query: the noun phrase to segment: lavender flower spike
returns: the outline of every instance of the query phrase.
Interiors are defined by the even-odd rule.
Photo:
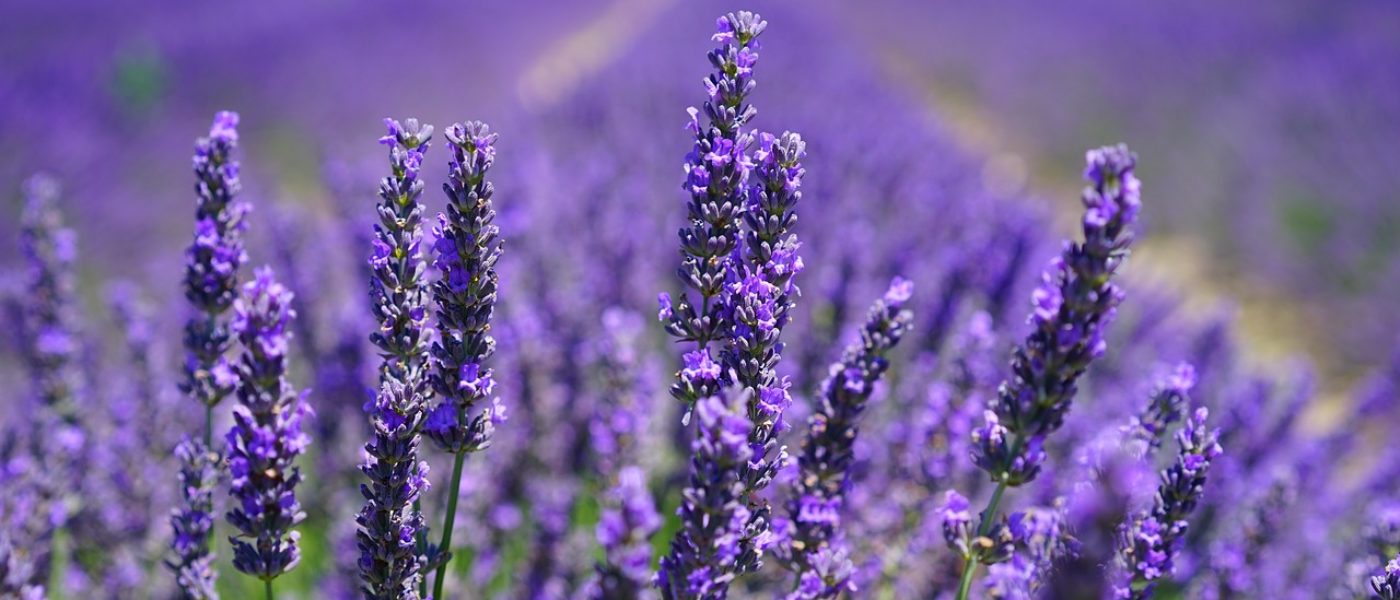
[[[900,341],[910,325],[913,313],[903,308],[912,294],[912,283],[897,277],[884,296],[871,307],[859,341],[846,349],[841,362],[831,365],[830,374],[823,386],[820,402],[809,421],[807,435],[798,461],[799,471],[793,496],[787,504],[792,533],[780,553],[797,575],[797,586],[792,598],[832,598],[851,588],[849,562],[823,573],[819,566],[833,566],[819,557],[823,554],[831,556],[844,554],[844,541],[840,535],[840,517],[854,459],[854,443],[859,430],[859,421],[875,385],[889,367],[887,355]]]
[[[224,315],[234,303],[238,292],[238,270],[247,260],[242,239],[249,205],[236,199],[240,190],[239,163],[232,157],[238,141],[238,114],[231,112],[220,112],[215,117],[208,136],[197,140],[193,163],[196,180],[195,238],[187,251],[184,281],[185,296],[198,313],[186,323],[184,343],[188,354],[182,390],[211,409],[232,392],[236,382],[225,356],[231,341]],[[211,445],[209,426],[206,422],[205,444]]]
[[[275,280],[269,267],[258,269],[254,281],[245,284],[242,295],[235,303],[230,330],[237,335],[243,349],[237,368],[239,383],[235,391],[240,404],[233,413],[235,423],[227,435],[231,494],[238,504],[226,516],[238,534],[229,538],[234,547],[234,566],[241,572],[263,579],[269,587],[273,579],[295,567],[301,558],[298,547],[299,532],[291,530],[306,518],[295,496],[295,488],[301,480],[300,468],[293,463],[309,444],[309,436],[301,430],[303,421],[311,415],[309,406],[287,378],[287,364],[291,335],[290,322],[296,316],[291,307],[292,293]]]
[[[662,559],[655,582],[665,600],[722,600],[727,597],[729,586],[738,573],[756,568],[759,556],[742,542],[749,534],[750,513],[742,498],[745,487],[739,476],[739,468],[753,458],[753,451],[748,442],[752,425],[746,413],[749,392],[735,390],[724,396],[713,396],[697,402],[698,436],[693,443],[688,486],[683,490],[680,510],[681,528],[672,541],[670,553]]]
[[[433,366],[432,387],[442,399],[429,416],[423,428],[440,449],[455,455],[439,557],[428,568],[436,567],[433,597],[441,597],[451,549],[451,538],[460,488],[461,474],[466,454],[489,448],[495,427],[506,419],[505,408],[494,395],[493,371],[485,365],[495,351],[496,342],[489,332],[497,296],[498,276],[495,268],[502,251],[492,203],[493,186],[485,177],[494,162],[496,136],[485,123],[475,121],[449,126],[445,133],[450,144],[449,181],[442,186],[448,197],[447,213],[439,216],[439,225],[435,230],[435,264],[441,275],[432,285],[439,333],[431,348]]]
[[[1370,584],[1372,589],[1380,600],[1400,600],[1400,555],[1388,561],[1385,566],[1382,574],[1371,577]]]
[[[728,333],[728,316],[724,305],[725,285],[731,271],[732,254],[741,241],[740,224],[746,206],[748,177],[753,165],[748,150],[754,139],[743,127],[758,113],[746,100],[754,88],[753,69],[758,57],[758,37],[767,25],[755,14],[740,11],[720,18],[713,39],[721,44],[707,55],[715,70],[704,80],[709,96],[702,108],[708,122],[702,127],[699,110],[690,107],[687,128],[694,136],[694,144],[684,163],[686,178],[683,187],[690,195],[687,207],[689,225],[679,230],[683,259],[678,274],[685,286],[696,293],[694,300],[688,290],[679,294],[673,305],[670,295],[661,294],[659,315],[669,333],[679,340],[694,342],[698,351],[709,357],[709,344]],[[714,380],[678,378],[670,393],[689,407],[700,398],[715,395],[720,389]]]
[[[1122,145],[1088,151],[1085,177],[1089,181],[1082,198],[1086,210],[1082,220],[1083,242],[1066,244],[1061,256],[1055,258],[1033,295],[1032,332],[1014,352],[1011,364],[1012,376],[1004,381],[990,402],[983,426],[972,433],[974,461],[997,485],[979,524],[977,536],[985,536],[996,522],[997,507],[1007,487],[1017,487],[1036,478],[1046,454],[1040,449],[1046,436],[1059,429],[1075,395],[1080,376],[1105,349],[1105,332],[1124,293],[1111,279],[1127,255],[1133,237],[1131,229],[1140,209],[1140,184],[1135,175],[1136,156]],[[965,600],[980,557],[967,555],[958,600]]]
[[[1120,528],[1115,569],[1117,580],[1114,589],[1115,598],[1139,600],[1149,598],[1156,583],[1174,572],[1174,562],[1188,525],[1187,519],[1201,498],[1210,464],[1222,452],[1218,442],[1219,431],[1206,428],[1207,409],[1199,407],[1178,434],[1179,454],[1176,462],[1161,473],[1159,488],[1151,510],[1134,518]]]
[[[369,480],[360,487],[366,503],[357,517],[358,564],[364,597],[379,600],[419,599],[424,561],[418,542],[426,530],[417,503],[428,486],[427,465],[418,458],[425,408],[431,393],[426,367],[426,283],[422,280],[426,267],[421,250],[422,194],[424,186],[418,175],[434,128],[410,118],[402,123],[386,118],[388,134],[379,140],[389,147],[390,175],[382,179],[371,256],[371,302],[380,327],[370,337],[383,357],[377,396],[365,406],[374,436],[365,446],[367,460],[360,468]]]
[[[170,519],[174,534],[172,542],[173,556],[165,564],[174,571],[181,598],[188,600],[214,600],[218,598],[215,588],[217,573],[212,564],[214,558],[210,550],[210,535],[213,525],[213,493],[219,481],[221,457],[207,448],[198,440],[186,438],[174,449],[181,466],[179,474],[182,504],[172,511]]]

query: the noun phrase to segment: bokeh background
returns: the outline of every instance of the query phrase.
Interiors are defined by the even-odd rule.
[[[313,484],[331,488],[362,442],[356,384],[332,381],[320,359],[338,349],[357,354],[336,373],[369,364],[362,259],[384,159],[381,118],[413,116],[440,126],[463,119],[485,119],[502,135],[495,179],[507,256],[503,264],[502,367],[518,376],[502,384],[521,431],[502,444],[499,461],[541,473],[509,493],[554,502],[567,521],[588,521],[590,480],[550,465],[569,449],[538,449],[534,441],[597,409],[583,400],[591,340],[606,307],[651,317],[656,292],[674,289],[675,231],[684,216],[679,167],[688,147],[684,108],[700,101],[714,16],[738,7],[761,11],[769,21],[756,95],[760,128],[801,130],[812,142],[800,233],[809,273],[787,364],[799,387],[810,394],[869,299],[895,273],[912,277],[926,294],[918,328],[927,348],[937,348],[968,312],[949,290],[972,289],[1013,340],[1034,274],[1075,226],[1084,149],[1122,140],[1139,152],[1146,230],[1126,274],[1138,308],[1125,310],[1126,350],[1110,369],[1128,390],[1157,366],[1200,350],[1209,335],[1229,337],[1234,370],[1308,391],[1298,429],[1313,436],[1336,430],[1372,373],[1388,368],[1400,321],[1400,4],[1376,1],[923,2],[900,0],[723,3],[644,0],[350,2],[346,0],[219,4],[148,0],[120,3],[56,0],[0,5],[0,217],[0,267],[20,273],[18,189],[31,172],[52,172],[65,187],[60,206],[79,238],[79,300],[97,364],[120,365],[122,354],[107,306],[113,283],[130,282],[150,306],[167,376],[178,363],[181,268],[193,212],[190,146],[218,109],[240,112],[244,194],[254,206],[250,229],[252,264],[274,264],[299,295],[306,355],[299,369],[323,420],[346,423],[319,450]],[[460,577],[501,593],[518,588],[506,566],[537,559],[547,519],[528,507],[524,536],[507,535],[523,517],[491,506],[505,466],[478,465],[468,505],[498,538],[534,540],[476,553],[478,567]],[[289,576],[291,593],[320,598],[334,583],[339,506],[358,500],[347,478],[344,491],[316,493],[306,565]],[[646,343],[663,377],[676,360],[648,317]],[[25,381],[14,339],[0,355],[5,380]],[[443,179],[447,159],[440,147],[429,153],[429,182]],[[666,424],[674,410],[657,376],[652,384]],[[9,385],[7,415],[21,405],[24,390]],[[239,598],[241,577],[230,570],[220,581]],[[20,275],[5,281],[11,297],[23,297]],[[164,508],[152,499],[153,529],[162,529]],[[426,196],[432,213],[443,205],[434,183]],[[653,472],[681,464],[670,455]]]

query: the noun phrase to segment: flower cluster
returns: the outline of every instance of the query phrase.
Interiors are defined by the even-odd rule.
[[[1119,534],[1116,568],[1115,598],[1147,599],[1158,581],[1173,574],[1182,539],[1187,529],[1187,518],[1195,509],[1204,490],[1207,473],[1213,460],[1222,453],[1218,441],[1219,431],[1206,426],[1207,408],[1198,408],[1177,435],[1179,450],[1176,462],[1160,474],[1161,481],[1151,509],[1124,524]]]
[[[289,325],[295,314],[291,307],[292,293],[275,280],[270,268],[259,268],[253,281],[245,284],[242,296],[236,301],[230,328],[244,349],[236,366],[239,382],[235,392],[240,404],[233,413],[235,423],[227,435],[227,456],[232,498],[238,503],[226,516],[238,534],[229,538],[234,547],[234,565],[239,571],[269,581],[294,568],[301,558],[298,543],[301,534],[291,529],[306,519],[294,491],[303,478],[294,460],[304,453],[311,440],[301,427],[311,410],[286,376],[290,337]]]
[[[726,306],[726,285],[731,283],[735,269],[732,255],[744,237],[740,230],[749,201],[748,178],[754,162],[749,153],[754,134],[743,129],[758,111],[746,101],[756,84],[752,73],[758,57],[758,38],[767,24],[753,13],[739,12],[718,19],[718,32],[712,38],[721,45],[708,54],[715,71],[705,81],[709,96],[702,108],[707,120],[702,126],[699,109],[689,108],[690,120],[686,127],[694,135],[694,145],[685,162],[685,189],[690,196],[687,206],[689,224],[679,232],[683,258],[679,272],[682,282],[698,296],[693,301],[689,292],[682,292],[674,304],[668,294],[661,294],[659,315],[669,333],[680,340],[694,342],[705,361],[710,361],[708,344],[728,334],[730,320]],[[699,398],[714,395],[719,388],[712,379],[680,379],[672,388],[672,395],[690,406]]]
[[[662,560],[655,581],[664,599],[722,600],[727,597],[730,584],[738,573],[755,568],[759,556],[743,541],[753,537],[750,525],[750,511],[743,501],[745,486],[740,477],[740,468],[754,458],[749,440],[752,428],[746,409],[750,391],[733,391],[723,396],[714,396],[700,400],[696,406],[698,435],[692,446],[689,481],[682,493],[680,512],[681,528],[672,540],[670,552]]]
[[[238,270],[248,259],[242,239],[250,206],[236,198],[240,191],[239,164],[233,157],[239,138],[237,130],[239,118],[236,112],[220,112],[215,117],[207,136],[197,140],[193,163],[195,178],[196,205],[194,238],[186,253],[184,288],[186,298],[199,313],[186,323],[184,344],[188,353],[183,390],[207,406],[215,406],[232,391],[237,382],[225,356],[232,340],[223,317],[235,301],[238,293]]]
[[[496,136],[484,122],[472,121],[450,126],[444,133],[450,144],[449,181],[443,186],[449,200],[446,215],[439,215],[439,224],[434,230],[434,263],[441,275],[431,286],[439,332],[431,347],[433,370],[431,381],[440,401],[424,424],[425,431],[441,450],[457,455],[488,448],[494,428],[505,419],[505,408],[494,395],[495,385],[491,369],[484,366],[495,351],[496,342],[489,333],[499,279],[495,268],[502,252],[492,199],[494,188],[485,176],[494,163]]]
[[[166,564],[174,573],[182,598],[189,600],[210,600],[218,597],[215,591],[216,571],[213,566],[214,557],[210,550],[210,537],[214,523],[213,510],[214,489],[219,483],[222,457],[208,449],[199,440],[186,438],[174,450],[180,464],[179,479],[182,504],[171,512],[170,521],[174,533],[172,542],[173,556]]]
[[[420,439],[431,389],[426,370],[427,349],[426,268],[422,253],[422,194],[424,185],[418,175],[434,128],[410,118],[402,123],[385,118],[388,133],[379,142],[389,147],[390,174],[382,179],[379,186],[378,218],[372,240],[370,295],[378,329],[370,337],[383,356],[376,396],[364,406],[371,426],[371,439],[365,446],[366,459],[360,468],[369,480],[360,487],[365,502],[357,518],[358,567],[365,597],[380,599],[417,599],[425,560],[420,542],[426,531],[417,502],[428,485],[426,463],[419,460]]]
[[[773,527],[777,532],[791,527],[791,532],[778,542],[778,554],[797,574],[797,588],[801,598],[830,598],[854,587],[850,580],[830,577],[851,568],[834,568],[834,556],[846,554],[840,535],[840,518],[855,458],[854,447],[862,414],[875,385],[889,367],[888,353],[894,349],[909,329],[913,313],[904,307],[912,295],[912,282],[897,277],[882,298],[871,307],[858,341],[846,349],[841,361],[832,365],[815,412],[809,419],[807,433],[798,462],[799,471],[787,512],[790,525]],[[818,576],[818,569],[824,566],[828,576]]]
[[[1171,374],[1161,377],[1152,392],[1147,408],[1140,416],[1134,417],[1124,429],[1125,434],[1129,441],[1136,445],[1135,454],[1144,455],[1159,448],[1169,427],[1183,416],[1183,411],[1189,400],[1189,394],[1196,383],[1196,375],[1194,367],[1186,362],[1177,366]]]
[[[596,579],[589,583],[589,598],[622,600],[641,598],[651,580],[651,538],[662,524],[641,466],[645,433],[650,422],[648,390],[640,382],[639,348],[640,320],[636,315],[617,309],[608,309],[603,316],[603,333],[597,347],[597,367],[603,404],[590,421],[589,436],[601,475],[610,485],[603,502],[602,512],[596,530],[596,537],[603,550],[603,558],[595,565]]]
[[[1083,243],[1067,243],[1061,256],[1054,260],[1033,295],[1032,332],[1012,356],[1012,376],[1004,382],[990,403],[983,426],[974,432],[974,461],[996,481],[1014,487],[1035,479],[1046,456],[1041,448],[1044,437],[1060,427],[1076,392],[1078,381],[1092,361],[1105,351],[1104,334],[1124,293],[1110,280],[1124,259],[1133,237],[1130,230],[1140,208],[1139,183],[1134,173],[1136,158],[1124,145],[1103,148],[1088,152],[1086,178],[1092,183],[1084,190]]]

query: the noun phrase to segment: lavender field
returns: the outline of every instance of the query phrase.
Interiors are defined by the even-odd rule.
[[[1382,2],[914,2],[598,0],[377,3],[307,0],[274,6],[61,0],[0,6],[0,189],[0,309],[9,325],[0,339],[0,428],[0,599],[428,599],[1400,599],[1400,460],[1390,444],[1400,417],[1400,78],[1400,8]]]

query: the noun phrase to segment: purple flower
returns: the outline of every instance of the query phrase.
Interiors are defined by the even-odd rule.
[[[1084,242],[1066,244],[1061,256],[1054,259],[1033,296],[1032,332],[1012,356],[1012,376],[1006,379],[991,402],[987,426],[975,434],[974,461],[997,482],[1016,487],[1035,478],[1043,457],[1030,454],[1031,442],[1059,429],[1077,390],[1077,382],[1092,360],[1103,353],[1103,334],[1114,315],[1123,292],[1110,280],[1124,259],[1132,239],[1131,230],[1139,205],[1137,181],[1133,174],[1135,159],[1126,147],[1118,146],[1089,152],[1090,185],[1084,191],[1085,208],[1097,216],[1086,216],[1083,225]]]
[[[735,392],[723,397],[715,395],[697,402],[698,436],[693,443],[688,486],[683,490],[680,510],[681,528],[672,540],[670,552],[662,560],[655,582],[664,598],[720,599],[726,596],[729,585],[737,574],[756,569],[759,549],[742,543],[751,514],[742,498],[745,486],[740,477],[740,468],[752,459],[753,451],[748,442],[752,425],[746,414],[747,394]]]
[[[504,419],[490,370],[482,367],[495,351],[495,339],[488,333],[497,297],[498,277],[495,268],[502,252],[492,199],[494,188],[486,176],[494,161],[496,136],[485,123],[473,121],[448,127],[445,134],[450,144],[449,181],[444,187],[449,200],[447,212],[439,216],[434,262],[442,276],[432,286],[438,319],[438,335],[431,348],[433,367],[432,382],[440,403],[429,420],[435,425],[426,432],[440,449],[456,455],[488,448],[495,425]],[[444,411],[454,411],[450,418]]]
[[[789,546],[780,550],[780,563],[794,567],[797,589],[812,585],[814,576],[824,583],[820,590],[803,591],[802,598],[832,598],[842,592],[846,581],[830,579],[830,560],[848,555],[841,532],[841,508],[849,488],[860,421],[870,394],[889,366],[888,355],[898,344],[910,327],[912,312],[901,308],[909,294],[902,292],[905,296],[894,304],[878,299],[870,309],[858,342],[847,347],[841,360],[830,367],[830,376],[824,384],[818,406],[809,420],[788,511],[794,530],[785,536]],[[892,287],[908,287],[907,282],[897,278]],[[837,570],[846,574],[852,568],[847,565]]]
[[[1377,597],[1383,600],[1395,600],[1400,599],[1400,556],[1387,561],[1382,574],[1371,577],[1370,584]]]
[[[358,568],[364,596],[378,600],[418,599],[425,561],[415,542],[426,529],[416,503],[428,486],[426,463],[419,460],[419,446],[431,389],[427,370],[426,267],[422,254],[422,182],[416,173],[429,146],[433,128],[412,118],[401,122],[386,118],[387,133],[379,142],[389,147],[390,174],[381,180],[379,188],[378,220],[371,243],[370,297],[378,328],[370,337],[384,358],[380,366],[377,392],[366,408],[372,435],[365,447],[365,460],[360,469],[368,479],[361,487],[365,502],[357,517]],[[448,427],[441,421],[456,414],[438,414],[434,425]]]
[[[238,164],[233,157],[238,139],[236,128],[239,119],[236,113],[220,112],[215,117],[208,136],[197,140],[193,163],[196,180],[195,235],[185,255],[184,294],[198,312],[185,326],[185,346],[188,356],[182,390],[207,406],[215,406],[233,390],[229,378],[216,376],[215,372],[226,369],[224,362],[231,339],[224,316],[238,295],[238,270],[248,260],[242,241],[249,206],[236,198],[242,187],[238,177]]]
[[[1150,597],[1157,581],[1175,572],[1175,559],[1180,553],[1189,517],[1202,497],[1210,463],[1222,453],[1218,443],[1219,431],[1206,428],[1207,409],[1198,407],[1177,436],[1179,450],[1176,462],[1161,473],[1160,484],[1151,509],[1135,516],[1120,527],[1114,570],[1116,597],[1138,599]]]
[[[198,441],[186,437],[175,449],[175,455],[180,462],[179,483],[182,503],[172,511],[170,518],[173,534],[172,542],[173,556],[165,563],[175,574],[177,584],[184,598],[204,600],[217,598],[214,585],[218,574],[212,564],[214,558],[210,551],[210,535],[214,521],[212,513],[214,488],[218,484],[220,456],[210,451]]]
[[[233,413],[235,423],[227,435],[232,497],[240,504],[226,515],[239,534],[229,537],[234,546],[234,566],[242,572],[268,581],[294,568],[300,560],[299,533],[291,530],[307,517],[296,500],[295,489],[302,479],[295,460],[309,445],[309,437],[301,427],[311,410],[304,400],[305,393],[296,391],[286,377],[290,321],[295,318],[292,293],[275,280],[269,267],[258,269],[254,281],[247,283],[233,308],[235,313],[230,328],[244,348],[238,364],[239,382],[235,392],[240,404]]]

